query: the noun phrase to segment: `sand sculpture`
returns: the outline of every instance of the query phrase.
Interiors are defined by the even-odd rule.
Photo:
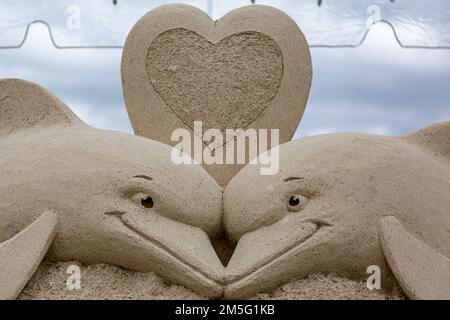
[[[367,278],[367,266],[379,265],[386,284],[394,276],[410,298],[450,298],[450,123],[438,124],[401,138],[359,134],[322,135],[285,143],[280,146],[280,171],[276,175],[262,176],[258,165],[248,164],[229,182],[223,193],[215,179],[223,184],[238,170],[235,166],[231,171],[207,168],[212,178],[201,165],[176,165],[171,161],[170,132],[176,126],[187,126],[198,116],[210,127],[244,126],[281,128],[282,141],[288,140],[301,118],[311,79],[311,67],[306,42],[296,26],[287,16],[274,9],[258,6],[234,11],[215,23],[197,9],[182,5],[161,7],[147,14],[135,27],[128,38],[124,56],[123,77],[126,102],[136,133],[165,143],[122,133],[95,129],[83,123],[60,100],[38,85],[20,80],[0,79],[0,298],[16,298],[43,259],[62,261],[77,260],[87,264],[106,263],[138,271],[153,271],[168,280],[185,286],[206,297],[242,298],[271,289],[290,280],[301,278],[313,273],[333,272],[351,278]],[[257,106],[249,96],[255,88],[248,85],[245,72],[236,78],[233,69],[241,66],[219,58],[231,48],[240,57],[255,53],[264,58],[250,63],[256,75],[264,75]],[[225,234],[238,245],[227,266],[221,263],[211,243]],[[221,99],[230,89],[223,80],[236,82],[249,90],[232,103]],[[222,70],[222,63],[232,65],[230,77],[218,77],[209,84],[210,68]],[[177,68],[165,70],[160,66],[173,63],[189,75],[200,74],[200,79],[177,79]],[[205,62],[206,69],[191,69],[182,56],[192,56]],[[208,95],[209,90],[217,90],[217,96],[202,100],[195,94]],[[226,112],[209,109],[209,102],[231,110]],[[206,51],[197,51],[184,45],[194,42]],[[203,91],[186,85],[185,80],[207,88]],[[247,44],[255,45],[265,52],[246,50]],[[197,109],[183,100],[187,97],[202,108]],[[180,46],[180,53],[170,51]]]
[[[302,33],[294,21],[284,13],[272,7],[255,5],[234,10],[217,21],[211,20],[207,14],[192,6],[177,4],[160,7],[146,14],[134,27],[127,38],[122,59],[122,77],[125,102],[135,133],[170,145],[177,144],[171,140],[171,133],[179,127],[194,131],[194,121],[201,121],[204,129],[218,129],[225,137],[225,129],[262,129],[280,129],[280,143],[289,141],[297,128],[305,107],[311,83],[312,73],[311,60],[308,45]],[[204,164],[205,168],[222,187],[242,168],[243,164]],[[216,151],[221,153],[234,138],[220,145],[204,141],[204,146]]]
[[[167,279],[186,286],[209,297],[222,296],[223,267],[208,239],[222,235],[222,190],[200,165],[176,166],[171,162],[169,146],[148,139],[121,133],[94,129],[83,123],[56,97],[37,85],[22,80],[0,80],[0,298],[15,298],[31,276],[45,254],[49,260],[66,261],[77,260],[90,264],[103,262],[139,271],[154,271]]]
[[[352,278],[367,278],[367,266],[374,265],[380,266],[385,284],[389,277],[388,266],[408,297],[421,299],[450,298],[450,155],[450,122],[434,125],[402,138],[398,138],[361,134],[341,134],[314,136],[286,143],[280,146],[280,173],[273,176],[260,176],[257,165],[248,165],[231,180],[224,192],[224,223],[226,231],[238,244],[227,267],[225,297],[232,298],[246,297],[261,291],[268,290],[295,278],[301,278],[311,273],[333,272]]]

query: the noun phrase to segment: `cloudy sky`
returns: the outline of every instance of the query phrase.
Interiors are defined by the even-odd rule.
[[[311,48],[312,53],[314,76],[311,92],[304,117],[295,137],[324,133],[348,131],[395,135],[401,135],[438,121],[450,120],[450,50],[440,49],[402,49],[395,40],[392,30],[387,24],[379,23],[372,28],[364,44],[357,48]],[[27,79],[39,83],[52,91],[64,101],[86,122],[96,127],[132,132],[130,124],[123,101],[120,74],[121,49],[56,49],[50,41],[48,27],[43,24],[33,24],[26,42],[21,49],[0,49],[0,78],[11,77]]]

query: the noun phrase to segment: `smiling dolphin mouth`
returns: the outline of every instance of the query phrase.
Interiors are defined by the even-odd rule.
[[[270,226],[259,229],[245,235],[240,239],[233,255],[226,269],[225,282],[229,285],[251,276],[259,272],[269,265],[275,263],[290,253],[305,245],[317,234],[324,228],[329,227],[333,225],[321,219],[308,219],[295,223],[288,223],[280,221]]]
[[[202,278],[206,281],[215,283],[220,285],[224,285],[223,274],[223,267],[212,246],[209,238],[204,231],[198,228],[188,225],[157,215],[152,216],[148,215],[144,217],[121,211],[110,211],[105,213],[106,215],[116,217],[124,226],[152,244],[152,245],[161,250],[183,268],[189,270],[198,277]],[[165,227],[170,225],[170,229]]]

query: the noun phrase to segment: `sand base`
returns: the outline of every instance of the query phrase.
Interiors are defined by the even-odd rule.
[[[44,262],[18,298],[23,300],[32,299],[150,299],[202,299],[204,298],[183,287],[169,284],[153,273],[141,273],[129,271],[118,267],[103,264],[86,266],[76,262]],[[365,300],[404,299],[404,295],[398,287],[394,287],[392,291],[388,293],[378,290],[371,291],[366,288],[365,282],[351,280],[332,275],[324,275],[316,274],[301,280],[294,281],[284,285],[271,293],[257,295],[252,299],[293,299],[297,300],[312,299],[340,299]],[[67,290],[66,282],[70,275],[66,273],[67,267],[73,263],[81,267],[81,290]]]

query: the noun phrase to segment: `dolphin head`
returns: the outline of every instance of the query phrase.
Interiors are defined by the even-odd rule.
[[[378,265],[384,271],[385,263],[379,241],[379,218],[385,215],[396,216],[414,230],[414,224],[429,225],[436,222],[422,213],[442,210],[444,205],[436,206],[436,202],[450,204],[450,197],[444,194],[449,187],[449,180],[441,178],[445,169],[448,175],[448,167],[437,163],[430,167],[430,161],[434,161],[417,146],[401,139],[361,134],[337,134],[310,137],[286,143],[279,147],[280,169],[277,174],[269,176],[260,175],[260,165],[248,165],[232,179],[224,191],[224,225],[229,237],[238,243],[236,249],[227,267],[225,296],[232,298],[247,296],[259,291],[271,289],[290,280],[303,277],[311,273],[324,273],[335,272],[351,278],[367,277],[367,266]],[[440,185],[434,193],[421,186],[435,185],[440,176]],[[428,238],[437,238],[428,231]],[[427,230],[436,231],[437,225]]]
[[[168,279],[187,286],[206,296],[218,296],[222,295],[223,268],[209,240],[222,235],[222,190],[200,165],[175,165],[171,159],[172,148],[159,142],[123,133],[95,129],[84,124],[58,99],[34,84],[16,80],[2,80],[0,84],[0,106],[2,111],[18,121],[0,123],[4,134],[0,136],[1,155],[0,192],[2,215],[2,236],[9,236],[21,230],[47,209],[55,210],[59,216],[59,229],[48,254],[49,259],[66,260],[78,260],[84,263],[108,263],[139,271],[153,271]],[[32,122],[19,115],[26,113],[32,120],[40,119]],[[34,112],[17,112],[20,108],[30,109]]]

